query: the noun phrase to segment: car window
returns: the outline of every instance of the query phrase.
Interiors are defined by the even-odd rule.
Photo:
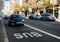
[[[41,15],[44,16],[50,16],[52,15],[46,14]]]
[[[21,16],[19,15],[11,15],[10,17],[11,19],[15,19],[20,18],[21,20]]]

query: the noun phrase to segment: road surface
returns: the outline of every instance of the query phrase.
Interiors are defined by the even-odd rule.
[[[6,19],[5,21],[4,19],[4,24],[8,38],[9,42],[60,42],[60,23],[52,21],[47,21],[33,20],[25,19],[25,21],[24,26],[9,26]]]

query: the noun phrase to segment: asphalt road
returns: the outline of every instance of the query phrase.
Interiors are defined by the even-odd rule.
[[[47,21],[33,20],[25,19],[25,23],[24,24],[26,25],[22,26],[14,26],[16,27],[8,26],[6,19],[4,22],[5,27],[8,38],[9,42],[60,42],[60,23],[51,21]]]

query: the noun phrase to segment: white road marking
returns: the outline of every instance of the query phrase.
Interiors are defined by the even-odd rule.
[[[25,36],[25,38],[34,37],[41,37],[42,35],[36,32],[31,32],[27,33],[29,32],[25,32],[23,33],[16,33],[14,34],[15,38],[20,39],[24,38]]]
[[[38,29],[29,25],[25,24],[24,25],[30,28],[38,31],[48,35],[55,38],[60,40],[60,37],[56,35],[49,33],[40,29]]]

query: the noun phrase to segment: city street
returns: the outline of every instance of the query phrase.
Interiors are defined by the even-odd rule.
[[[9,42],[60,42],[60,23],[52,21],[47,21],[33,20],[25,19],[24,24],[24,26],[16,26],[12,27],[14,26],[9,26],[6,19],[5,21],[4,19],[4,24],[6,31]]]
[[[60,42],[60,0],[0,0],[0,42]],[[47,21],[35,20],[26,18],[26,17],[31,16],[35,16],[36,15],[38,19],[40,16],[40,20],[42,16],[42,14],[46,13],[51,14],[51,18],[50,16],[46,16],[49,17],[51,20],[52,18],[56,19],[56,21]],[[12,22],[16,22],[17,24],[22,23],[24,22],[24,26],[20,25],[12,26],[8,25],[8,20],[7,20],[8,18],[10,22],[11,19]],[[18,19],[17,17],[13,19],[14,18],[10,19],[11,17],[10,18],[8,17],[12,15],[15,14],[13,17],[15,17],[15,15],[19,15]],[[38,14],[39,16],[39,17],[37,16]],[[58,18],[53,18],[55,17],[56,17]],[[21,14],[21,19],[20,17]]]

